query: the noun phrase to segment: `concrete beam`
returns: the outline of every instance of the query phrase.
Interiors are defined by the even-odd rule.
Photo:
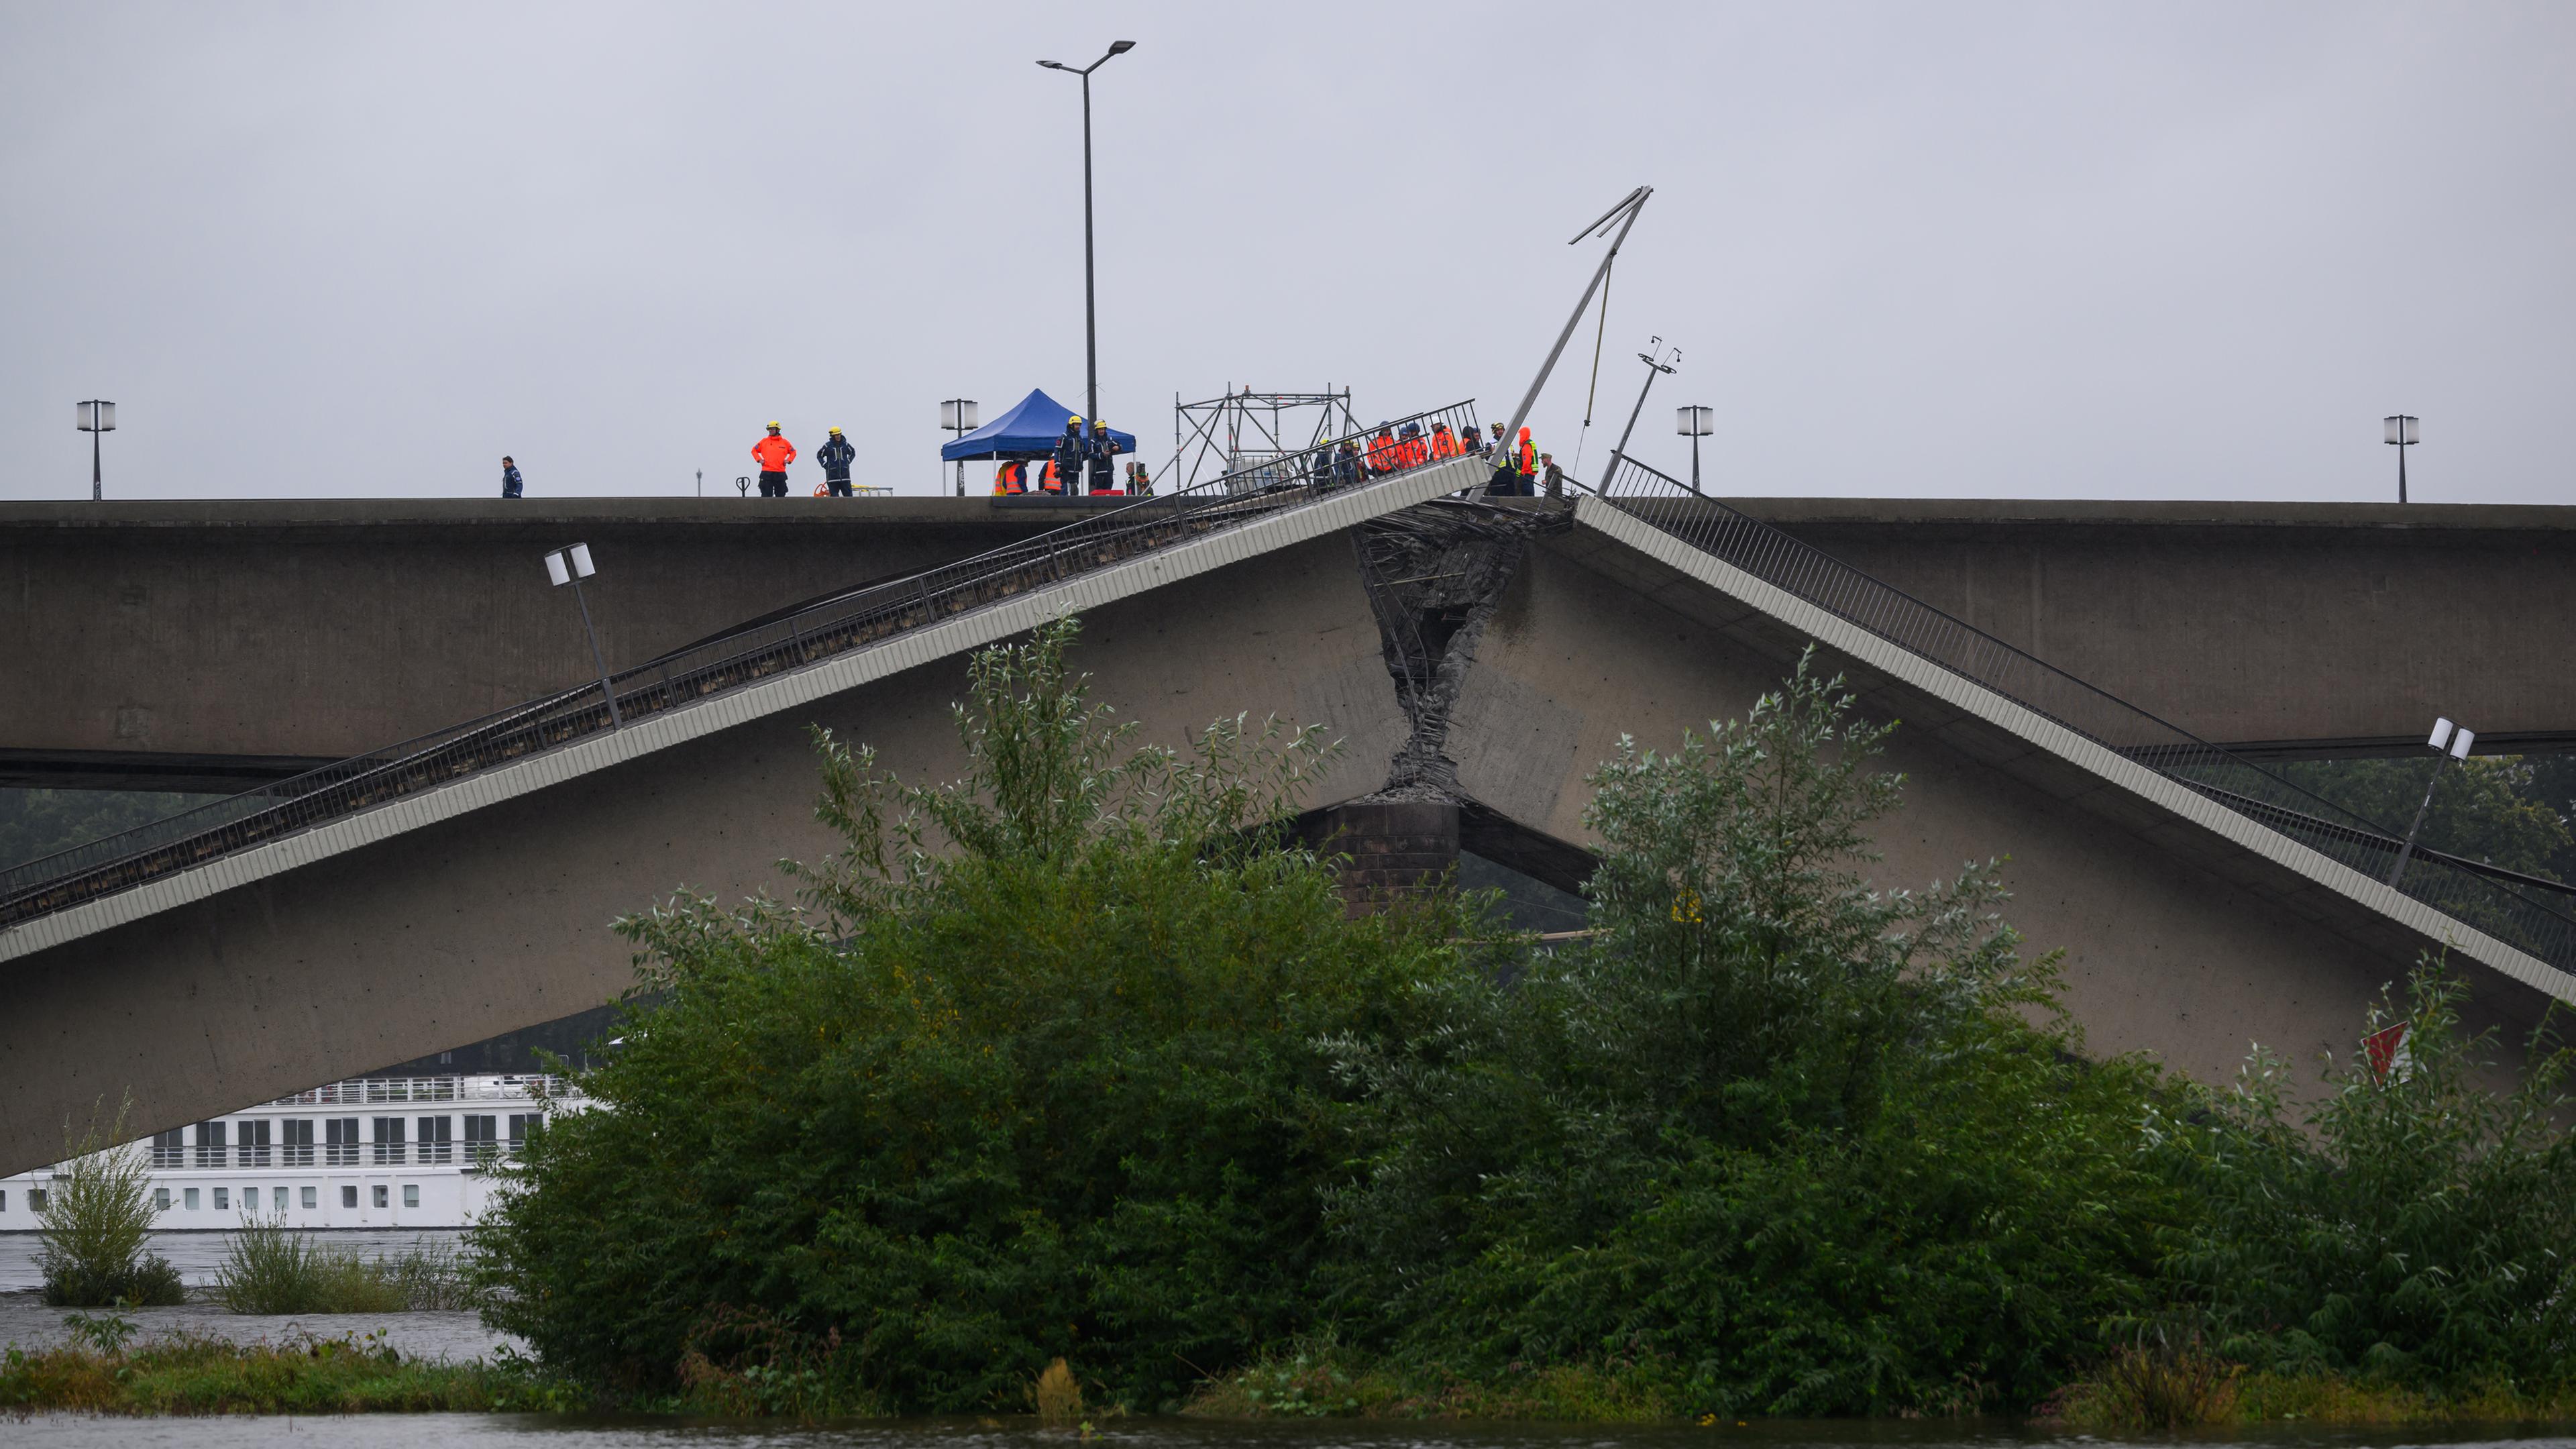
[[[963,692],[963,658],[953,654],[561,777],[544,789],[510,795],[66,940],[0,966],[11,1009],[0,1017],[0,1059],[19,1108],[0,1121],[0,1174],[51,1160],[65,1120],[131,1090],[137,1130],[157,1130],[390,1062],[429,1054],[599,1004],[630,983],[630,950],[608,923],[686,888],[731,901],[779,885],[775,861],[818,857],[834,844],[811,815],[818,782],[807,733],[816,724],[877,748],[884,764],[915,780],[954,779],[963,765],[948,711]],[[1090,609],[1076,661],[1148,739],[1181,744],[1214,719],[1244,711],[1325,725],[1348,749],[1310,803],[1328,806],[1375,789],[1406,733],[1346,537],[1334,532]]]
[[[591,668],[576,616],[542,581],[537,556],[574,539],[590,541],[604,568],[592,595],[612,664],[625,665],[822,593],[997,547],[1063,521],[1064,511],[999,508],[989,499],[727,499],[227,501],[0,504],[0,765],[10,782],[136,788],[158,779],[219,780],[294,760],[347,758],[580,682]],[[2510,506],[1745,499],[1739,507],[2206,739],[2318,753],[2406,749],[2436,712],[2471,721],[2492,748],[2553,748],[2576,740],[2576,673],[2557,668],[2546,643],[2576,628],[2576,509]]]
[[[1823,642],[1823,663],[1850,676],[1869,715],[1902,720],[1887,760],[1909,777],[1905,805],[1876,838],[1885,859],[1871,874],[1884,889],[1920,889],[1978,861],[2002,858],[2014,898],[2004,912],[2035,952],[2066,950],[2067,1006],[2099,1052],[2146,1050],[2206,1081],[2225,1080],[2255,1041],[2305,1062],[2324,1050],[2349,1055],[2369,1000],[2445,930],[2464,939],[2481,1020],[2527,1024],[2568,979],[2338,866],[2191,795],[1984,692],[1913,668],[1908,656],[1738,575],[1720,587],[1685,555],[1591,514],[1575,535],[1539,539],[1486,632],[1450,726],[1460,785],[1484,805],[1553,837],[1584,841],[1585,776],[1627,733],[1649,748],[1672,748],[1684,730],[1743,714],[1812,639]]]

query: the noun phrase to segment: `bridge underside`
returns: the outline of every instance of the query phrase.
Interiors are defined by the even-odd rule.
[[[608,923],[685,888],[729,899],[777,887],[776,860],[819,855],[833,843],[813,818],[812,726],[874,746],[885,764],[913,778],[953,778],[961,763],[948,708],[962,694],[963,661],[953,656],[1,963],[13,1009],[0,1019],[0,1057],[24,1102],[0,1130],[0,1173],[55,1157],[62,1123],[132,1093],[132,1126],[147,1131],[593,1007],[629,983],[632,953]],[[1625,733],[1654,748],[1745,708],[1776,683],[1809,636],[1591,526],[1521,532],[1419,666],[1444,681],[1400,697],[1404,634],[1353,533],[1326,535],[1093,610],[1077,657],[1096,691],[1155,739],[1179,743],[1217,716],[1273,714],[1328,726],[1348,752],[1312,802],[1324,808],[1377,796],[1388,783],[1450,791],[1489,853],[1561,882],[1578,859],[1585,775]],[[1873,713],[1903,720],[1889,762],[1909,776],[1904,808],[1880,830],[1882,887],[1919,889],[1976,860],[2008,856],[2009,918],[2035,951],[2065,950],[2068,1005],[2098,1051],[2146,1050],[2204,1079],[2224,1078],[2255,1040],[2297,1058],[2349,1050],[2369,997],[2402,974],[2427,937],[2150,801],[2121,793],[1853,651],[1821,657],[1851,675]],[[2528,1021],[2544,998],[2527,984],[2473,970],[2481,1020]]]

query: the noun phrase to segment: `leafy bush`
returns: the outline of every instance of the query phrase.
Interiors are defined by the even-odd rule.
[[[2576,1359],[2576,1148],[2566,1127],[2568,1052],[2540,1050],[2547,1037],[2535,1035],[2532,1065],[2512,1095],[2499,1097],[2473,1080],[2495,1058],[2495,1032],[2465,1033],[2458,1015],[2466,986],[2437,960],[2420,964],[2407,985],[2406,1063],[2382,1076],[2365,1060],[2328,1064],[2323,1096],[2293,1119],[2286,1065],[2258,1052],[2230,1091],[2213,1095],[2194,1118],[2159,1115],[2150,1124],[2172,1171],[2205,1206],[2200,1218],[2172,1234],[2164,1270],[2180,1297],[2204,1310],[2225,1355],[2266,1370],[2333,1373],[2404,1386],[2567,1385]],[[2374,1030],[2401,1018],[2396,1002],[2384,1000],[2369,1022]]]
[[[1438,984],[1433,1024],[1390,1046],[1353,1033],[1336,1042],[1348,1078],[1367,1095],[1354,1127],[1372,1147],[1364,1179],[1336,1198],[1334,1221],[1359,1252],[1342,1292],[1396,1355],[1489,1378],[1519,1364],[1591,1363],[1710,1413],[1832,1413],[2027,1405],[2054,1387],[2106,1316],[2143,1301],[2151,1227],[2171,1206],[2136,1149],[2140,1108],[2155,1082],[2137,1063],[2086,1064],[2070,1029],[2024,1022],[2051,1005],[2050,963],[2024,966],[1992,909],[2003,895],[1985,868],[1924,894],[1872,892],[1856,870],[1869,856],[1864,826],[1895,806],[1901,781],[1873,767],[1885,730],[1852,721],[1848,699],[1802,664],[1783,692],[1667,757],[1623,747],[1593,778],[1603,854],[1590,886],[1596,935],[1580,947],[1535,959],[1510,992],[1452,976]]]
[[[1286,844],[1283,819],[1325,751],[1313,735],[1220,722],[1189,753],[1132,748],[1064,667],[1070,623],[972,661],[972,704],[956,716],[971,766],[955,786],[905,787],[825,735],[823,816],[848,842],[830,861],[794,869],[800,904],[759,900],[732,911],[689,897],[627,922],[659,1002],[630,1009],[622,1053],[584,1083],[609,1110],[556,1117],[475,1234],[490,1284],[507,1292],[491,1321],[528,1339],[550,1367],[642,1397],[711,1385],[792,1382],[796,1401],[935,1410],[1023,1406],[1031,1380],[1059,1356],[1112,1401],[1153,1407],[1303,1326],[1316,1300],[1323,1188],[1344,1170],[1319,1102],[1334,1087],[1318,1038],[1385,1030],[1419,976],[1443,968],[1457,924],[1434,911],[1349,921],[1328,863]]]
[[[113,1125],[102,1129],[95,1121],[82,1136],[66,1139],[65,1160],[49,1182],[46,1203],[40,1215],[38,1262],[45,1304],[70,1307],[149,1306],[182,1303],[186,1295],[178,1273],[166,1260],[145,1250],[155,1213],[149,1202],[149,1170],[142,1148],[132,1143],[117,1145],[124,1136],[125,1112],[121,1109]]]

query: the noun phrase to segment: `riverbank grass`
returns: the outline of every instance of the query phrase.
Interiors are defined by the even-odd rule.
[[[359,1339],[298,1337],[275,1343],[238,1344],[203,1335],[177,1334],[131,1346],[76,1343],[31,1351],[12,1346],[0,1355],[0,1414],[71,1413],[154,1415],[563,1410],[587,1406],[586,1397],[542,1378],[519,1361],[453,1363],[406,1357],[388,1346]]]
[[[2341,1375],[2232,1370],[2213,1361],[2193,1385],[2168,1384],[2162,1393],[2116,1363],[2098,1375],[2069,1386],[2044,1407],[2039,1421],[2089,1433],[2113,1434],[2269,1424],[2308,1424],[2324,1427],[2504,1426],[2576,1423],[2576,1386],[2530,1389],[2495,1382],[2448,1390],[2373,1383]]]

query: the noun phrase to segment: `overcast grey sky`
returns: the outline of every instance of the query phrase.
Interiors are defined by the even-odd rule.
[[[1617,271],[1587,474],[1632,402],[1649,333],[1684,349],[1639,429],[1644,460],[1685,469],[1671,405],[1714,404],[1713,487],[1758,495],[2382,499],[2395,489],[2382,415],[2420,414],[2414,496],[2439,501],[2568,502],[2576,417],[2576,4],[807,5],[7,4],[0,22],[0,497],[86,497],[89,448],[70,405],[100,395],[121,405],[106,468],[114,497],[491,495],[506,451],[538,494],[672,494],[735,477],[766,418],[810,451],[837,422],[874,456],[862,479],[939,489],[937,401],[963,393],[994,411],[1038,385],[1074,406],[1083,385],[1078,84],[1031,61],[1089,62],[1115,37],[1139,42],[1095,77],[1103,413],[1168,456],[1173,395],[1350,385],[1368,421],[1474,397],[1490,419],[1509,412],[1599,254],[1565,239],[1638,181],[1658,190]],[[1583,411],[1590,325],[1534,417],[1541,445],[1572,455]]]

